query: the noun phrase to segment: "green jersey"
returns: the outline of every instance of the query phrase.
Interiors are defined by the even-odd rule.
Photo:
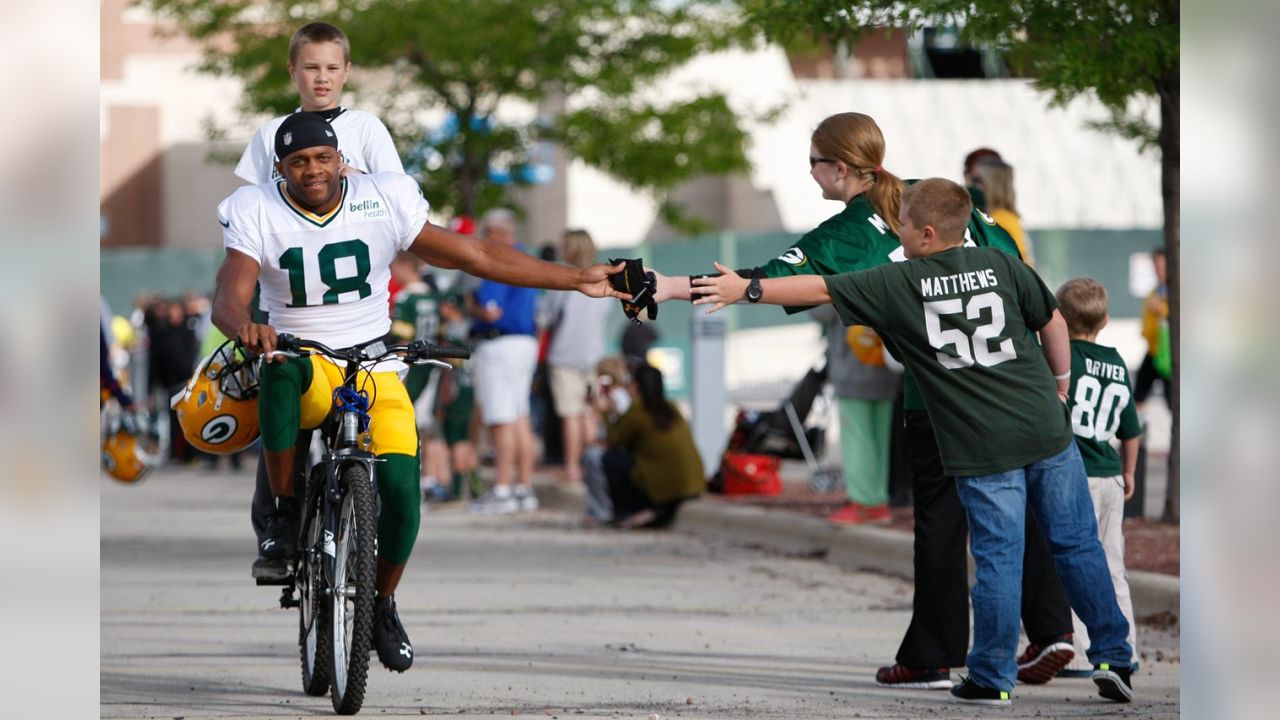
[[[849,202],[842,212],[830,218],[804,236],[783,254],[762,267],[764,277],[781,277],[793,275],[833,275],[871,268],[890,262],[899,262],[906,259],[898,239],[887,222],[880,216],[865,195],[859,195]],[[1013,238],[989,216],[975,207],[966,234],[966,245],[997,248],[1015,257],[1021,257]],[[904,407],[908,410],[925,410],[925,405],[909,371],[904,381]],[[807,306],[786,306],[786,313],[791,314],[812,309]],[[889,349],[896,357],[900,357],[889,344]],[[907,180],[906,184],[913,184],[917,180]]]
[[[969,476],[988,475],[1023,467],[1061,452],[1072,440],[1066,409],[1057,397],[1056,384],[1033,333],[1048,324],[1057,305],[1053,295],[1034,272],[1015,257],[995,249],[958,247],[930,256],[826,278],[833,302],[844,323],[869,325],[896,348],[900,360],[914,376],[927,403],[946,474]]]
[[[392,334],[402,341],[424,339],[435,341],[439,333],[440,323],[439,306],[443,296],[425,283],[413,283],[400,290],[395,296],[392,317]]]
[[[419,282],[404,286],[393,299],[391,335],[399,342],[422,339],[436,341],[440,322],[439,312],[440,294],[425,283]],[[404,379],[405,385],[411,399],[416,400],[426,387],[434,369],[431,365],[410,365]]]
[[[842,212],[830,218],[806,234],[793,246],[778,257],[765,264],[762,269],[764,277],[782,277],[794,275],[831,275],[874,267],[891,261],[891,255],[902,247],[887,222],[877,214],[869,200],[863,194],[851,199]],[[810,306],[788,306],[784,308],[788,314],[810,310]]]
[[[1070,425],[1089,477],[1114,477],[1122,474],[1122,462],[1119,454],[1110,442],[1114,437],[1123,440],[1138,437],[1142,432],[1131,390],[1128,370],[1116,349],[1084,340],[1071,340]]]

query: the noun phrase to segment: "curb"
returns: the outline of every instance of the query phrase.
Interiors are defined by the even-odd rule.
[[[714,537],[739,545],[765,548],[786,554],[821,558],[845,570],[869,570],[898,576],[908,580],[913,578],[914,539],[911,534],[879,527],[861,526],[837,527],[820,519],[792,512],[724,502],[713,498],[704,497],[686,502],[679,511],[673,529],[680,532]],[[1129,570],[1128,577],[1135,617],[1169,614],[1176,622],[1180,615],[1180,578],[1151,572]],[[585,493],[582,487],[557,484],[537,487],[539,494],[546,506],[578,512],[583,508]]]

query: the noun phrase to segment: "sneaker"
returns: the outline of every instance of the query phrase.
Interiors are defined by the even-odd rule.
[[[445,503],[450,502],[455,498],[448,488],[441,484],[422,485],[422,499],[424,503]]]
[[[1131,681],[1131,668],[1127,667],[1113,666],[1107,663],[1096,665],[1091,677],[1099,689],[1099,696],[1118,702],[1127,703],[1132,701],[1133,693]]]
[[[888,505],[877,505],[873,506],[863,506],[862,509],[864,522],[871,524],[888,524],[892,521],[892,517],[890,509]]]
[[[277,561],[288,561],[297,556],[298,521],[296,509],[292,502],[281,502],[284,498],[276,498],[276,507],[267,518],[266,537],[259,545],[259,558]]]
[[[531,489],[521,486],[515,489],[514,496],[518,502],[518,508],[520,512],[536,512],[539,508],[540,504],[538,499]]]
[[[520,510],[520,502],[511,492],[509,488],[501,488],[506,492],[500,492],[499,488],[495,487],[471,503],[469,510],[472,514],[489,515],[501,515],[514,514]]]
[[[861,506],[855,503],[850,502],[828,515],[827,520],[832,523],[837,524],[858,524],[862,523],[862,517]]]
[[[888,524],[891,520],[891,514],[887,505],[869,506],[850,501],[827,517],[828,521],[837,524]]]
[[[1053,638],[1043,644],[1031,642],[1018,658],[1018,681],[1028,684],[1044,684],[1056,677],[1071,661],[1075,656],[1071,633],[1067,633]]]
[[[879,668],[874,679],[879,686],[906,689],[936,690],[952,688],[953,684],[949,676],[949,668],[938,668],[934,669],[920,668],[912,668],[897,664]]]
[[[374,611],[373,646],[382,664],[389,670],[402,673],[411,667],[413,660],[413,649],[397,613],[393,596],[375,598]]]
[[[1002,707],[1007,707],[1011,705],[1011,694],[1007,691],[1003,691],[978,685],[965,676],[960,684],[951,688],[950,693],[952,702]]]

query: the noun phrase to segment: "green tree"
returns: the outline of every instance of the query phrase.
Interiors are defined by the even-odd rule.
[[[140,0],[205,47],[201,70],[245,81],[243,111],[286,113],[297,105],[285,65],[289,35],[312,19],[334,22],[352,38],[354,62],[369,88],[380,85],[378,108],[419,177],[426,197],[439,209],[474,215],[493,205],[511,202],[506,186],[491,181],[491,169],[503,170],[514,184],[528,183],[533,151],[544,141],[560,142],[565,151],[659,201],[665,218],[683,218],[668,196],[679,184],[701,175],[716,175],[748,170],[745,133],[723,94],[711,92],[660,105],[644,97],[644,91],[655,81],[699,55],[729,47],[745,39],[732,4],[710,1],[672,3],[661,0],[363,0],[359,2],[268,0]],[[528,124],[503,124],[496,119],[500,104],[516,100],[553,111]],[[447,109],[454,133],[427,133],[419,118],[422,109]]]
[[[751,24],[771,40],[784,43],[817,39],[833,47],[854,41],[863,33],[889,27],[960,26],[968,41],[1001,49],[1016,74],[1027,76],[1058,105],[1080,96],[1095,96],[1111,113],[1111,119],[1097,125],[1139,141],[1144,149],[1159,151],[1162,165],[1161,189],[1164,208],[1163,232],[1167,251],[1173,373],[1170,402],[1174,419],[1163,519],[1176,523],[1180,516],[1180,261],[1179,234],[1180,212],[1180,6],[1178,0],[878,0],[789,2],[785,0],[740,0]],[[1159,103],[1159,125],[1153,127],[1137,111],[1152,101]]]

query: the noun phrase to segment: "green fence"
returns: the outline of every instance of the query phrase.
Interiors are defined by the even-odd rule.
[[[1110,291],[1111,315],[1116,318],[1138,317],[1142,301],[1128,292],[1131,256],[1146,253],[1162,242],[1160,230],[1107,231],[1091,230],[1038,230],[1032,232],[1037,269],[1051,289],[1073,276],[1087,274],[1099,279]],[[191,290],[211,293],[222,250],[132,249],[101,251],[101,291],[117,314],[126,311],[141,292],[182,293]],[[777,256],[798,238],[797,234],[779,233],[734,234],[720,233],[674,242],[608,249],[602,252],[607,257],[644,257],[647,264],[668,275],[710,272],[713,259],[734,267],[752,267]],[[683,398],[688,381],[690,319],[693,308],[688,303],[662,304],[656,324],[660,337],[657,344],[684,355],[685,381],[672,387],[673,394]],[[731,308],[726,311],[729,331],[809,321],[806,315],[787,316],[779,307]],[[620,312],[612,317],[609,326],[610,347],[615,349],[626,321]]]
[[[101,251],[100,282],[101,291],[115,314],[127,314],[139,294],[152,293],[179,295],[191,291],[212,295],[216,272],[224,256],[223,250],[219,248],[207,251],[186,249],[122,249]]]

